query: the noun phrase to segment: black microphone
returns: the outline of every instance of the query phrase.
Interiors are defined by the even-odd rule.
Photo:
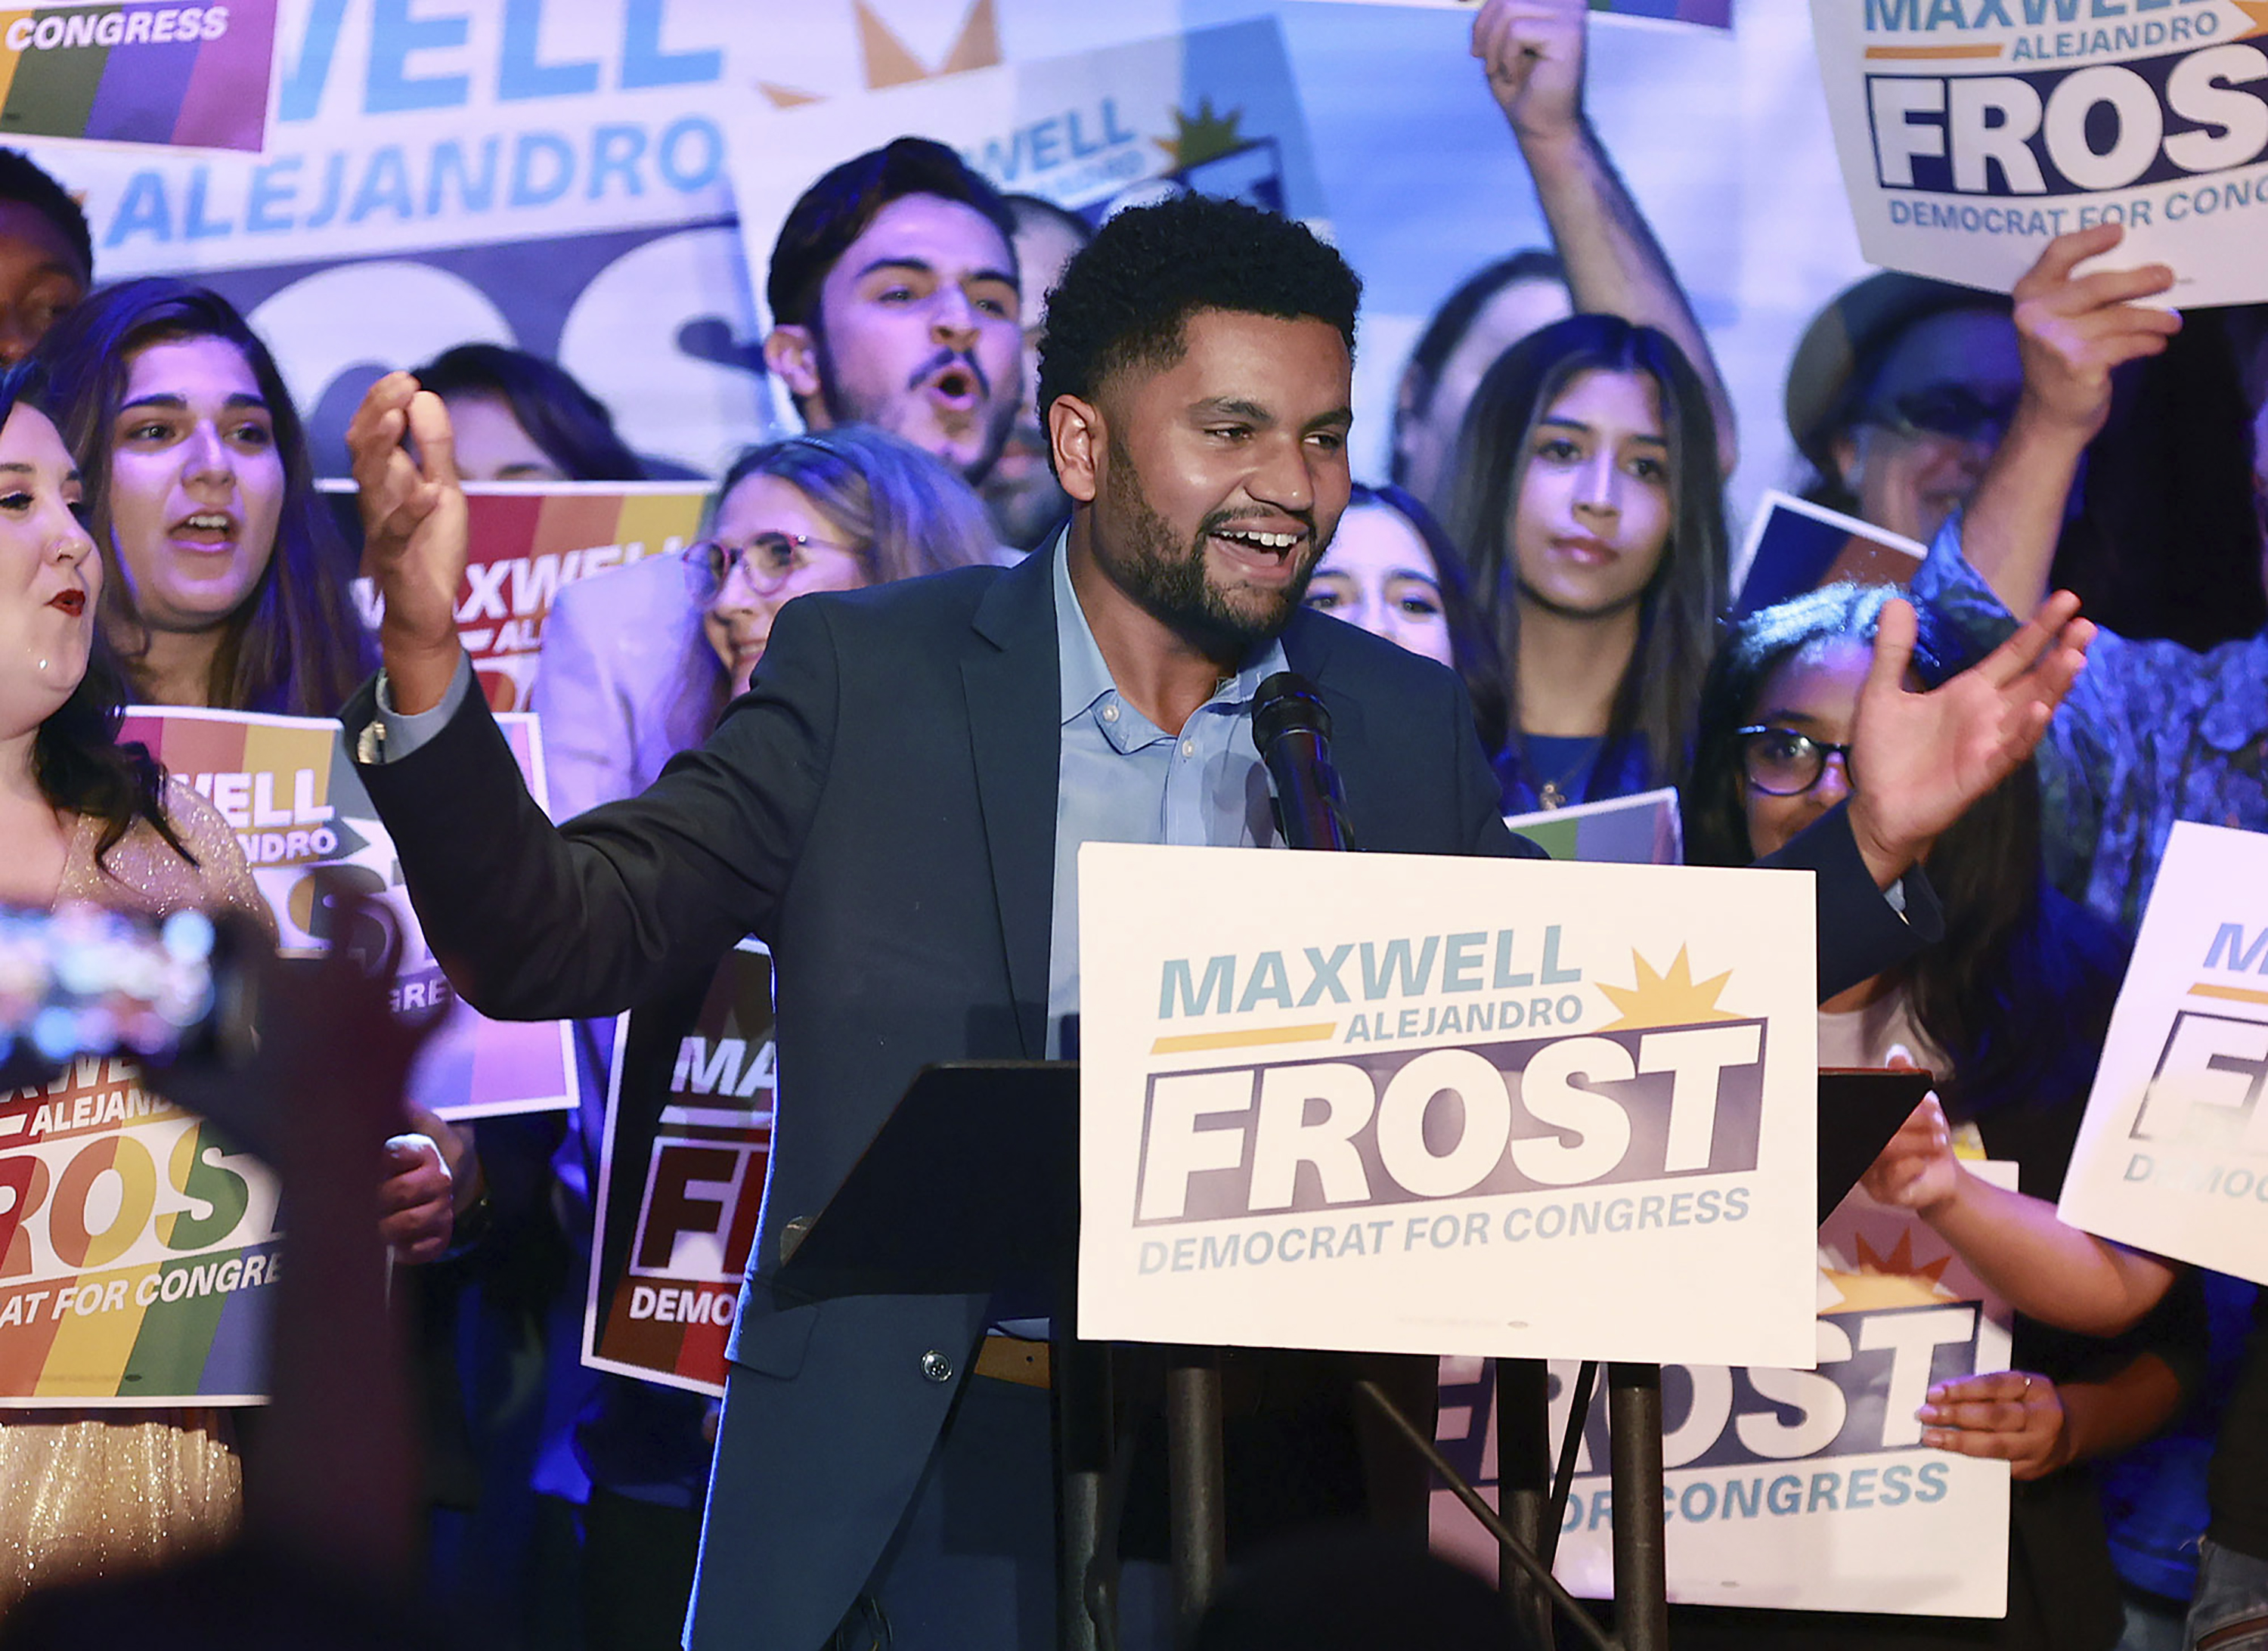
[[[1278,826],[1288,846],[1295,849],[1342,851],[1352,849],[1351,833],[1344,818],[1344,798],[1329,751],[1331,717],[1311,684],[1296,672],[1277,672],[1260,683],[1253,715],[1253,736],[1274,785]]]

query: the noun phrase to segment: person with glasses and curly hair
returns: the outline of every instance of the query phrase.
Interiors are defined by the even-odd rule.
[[[1939,837],[1924,864],[1942,901],[1947,931],[1940,941],[1821,1005],[1821,1065],[1875,1067],[1911,1061],[1933,1072],[1943,1106],[1982,1156],[2014,1161],[2026,1191],[2053,1198],[2073,1146],[2124,967],[2124,947],[2108,926],[2050,888],[2042,873],[2039,779],[2028,762]],[[2100,1343],[2019,1318],[2010,1369],[1933,1387],[1923,1413],[1925,1443],[1952,1453],[2009,1460],[2014,1478],[2007,1618],[1997,1624],[1805,1612],[1694,1610],[1677,1630],[1680,1646],[1975,1645],[2104,1651],[2117,1640],[2123,1618],[2092,1477],[2074,1465],[2128,1447],[2164,1426],[2202,1374],[2202,1301],[2192,1288],[2128,1338]],[[1894,589],[1837,584],[1754,614],[1732,627],[1706,678],[1686,821],[1689,857],[1697,863],[1741,866],[1772,851],[1868,783],[1851,748],[1875,632]],[[1968,660],[1945,617],[1922,605],[1911,671],[1924,687],[1947,680]]]

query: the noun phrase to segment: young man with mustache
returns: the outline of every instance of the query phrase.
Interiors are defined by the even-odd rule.
[[[1329,704],[1352,835],[1372,851],[1514,854],[1462,686],[1446,668],[1300,606],[1300,593],[1344,507],[1356,279],[1301,226],[1236,204],[1189,197],[1118,215],[1073,262],[1052,299],[1040,397],[1054,466],[1074,510],[1057,542],[1022,563],[796,601],[783,610],[749,694],[645,793],[554,829],[528,798],[466,666],[451,620],[466,536],[445,409],[399,376],[373,388],[350,431],[372,560],[387,598],[385,674],[347,708],[346,723],[434,946],[468,999],[494,1015],[600,1014],[701,979],[740,935],[757,932],[777,959],[781,1118],[762,1222],[740,1306],[688,1642],[696,1647],[1042,1646],[1053,1633],[1047,1393],[984,1375],[985,1297],[861,1297],[807,1303],[775,1284],[784,1239],[826,1203],[919,1068],[940,1058],[1038,1058],[1066,1048],[1077,1002],[1076,851],[1092,840],[1267,846],[1277,840],[1249,719],[1259,681],[1287,663]],[[1935,907],[1918,876],[1902,884],[1911,927],[1884,897],[1933,836],[2026,755],[2080,664],[2086,632],[2058,598],[2016,644],[1934,695],[1902,690],[1911,615],[1896,608],[1855,735],[1874,784],[1780,857],[1819,872],[1824,991],[1862,979],[1930,937]]]

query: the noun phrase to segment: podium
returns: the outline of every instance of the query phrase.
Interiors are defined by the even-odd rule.
[[[927,1066],[779,1271],[778,1282],[814,1300],[865,1294],[991,1294],[1051,1323],[1052,1393],[1057,1480],[1057,1643],[1063,1651],[1115,1651],[1113,1412],[1108,1349],[1076,1339],[1079,1115],[1079,1066],[1069,1062],[954,1062]],[[1498,1539],[1507,1612],[1535,1645],[1550,1646],[1555,1607],[1597,1651],[1659,1651],[1668,1644],[1660,1367],[1611,1364],[1608,1381],[1615,1509],[1616,1637],[1610,1638],[1550,1575],[1550,1559],[1596,1366],[1586,1365],[1554,1475],[1542,1360],[1498,1360],[1500,1511],[1461,1478],[1422,1430],[1371,1382],[1358,1388]],[[1213,1349],[1176,1349],[1167,1384],[1170,1538],[1177,1625],[1185,1632],[1215,1591],[1225,1559],[1219,1378]],[[1819,1207],[1822,1220],[1844,1197],[1929,1087],[1927,1073],[1822,1072]]]

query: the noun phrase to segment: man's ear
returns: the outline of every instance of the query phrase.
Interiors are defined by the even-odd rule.
[[[1047,416],[1049,440],[1058,484],[1068,497],[1078,503],[1091,504],[1099,496],[1102,482],[1101,472],[1108,438],[1102,411],[1094,403],[1069,394],[1061,394],[1049,406]]]
[[[1835,466],[1837,476],[1845,491],[1855,497],[1860,492],[1863,481],[1863,456],[1857,431],[1847,431],[1834,437],[1828,450]]]
[[[814,408],[821,403],[818,344],[814,330],[806,325],[777,325],[764,340],[763,353],[768,369],[784,383],[799,407]]]

